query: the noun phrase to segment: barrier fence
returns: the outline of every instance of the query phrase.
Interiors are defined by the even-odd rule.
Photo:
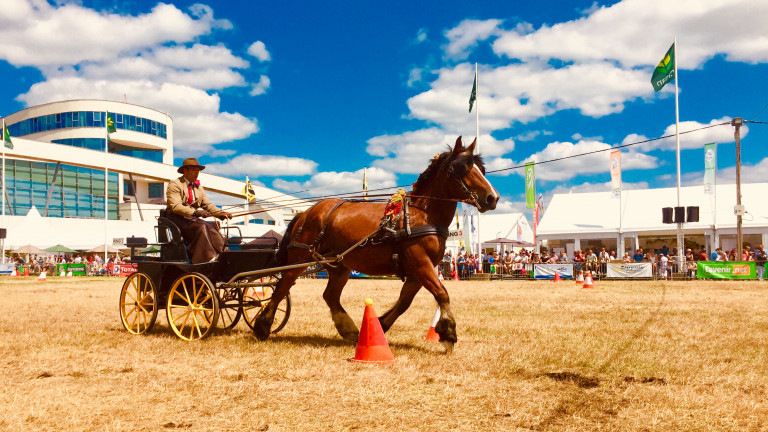
[[[688,261],[678,262],[671,259],[666,265],[651,262],[627,263],[620,261],[597,263],[578,262],[557,264],[541,263],[515,263],[509,264],[484,262],[481,269],[465,263],[452,263],[444,260],[437,266],[445,279],[453,279],[455,268],[459,280],[481,279],[500,280],[529,279],[553,279],[556,271],[562,279],[576,278],[580,272],[591,272],[593,279],[600,280],[608,279],[661,280],[729,279],[749,280],[763,279],[764,267],[758,265],[753,261],[744,262]]]

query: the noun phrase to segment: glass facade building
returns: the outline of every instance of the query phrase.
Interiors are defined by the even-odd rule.
[[[5,210],[7,215],[26,215],[34,204],[42,216],[53,217],[104,218],[104,171],[61,164],[14,160],[7,159],[6,164],[6,186],[7,202]],[[108,219],[116,220],[118,216],[118,174],[110,172],[108,182]]]
[[[10,135],[20,137],[36,133],[67,128],[80,128],[84,127],[105,128],[106,112],[94,111],[78,111],[76,112],[65,112],[35,117],[23,120],[13,124],[7,125]],[[137,116],[115,113],[109,113],[113,116],[113,121],[117,129],[127,130],[145,133],[163,138],[167,138],[166,124]]]

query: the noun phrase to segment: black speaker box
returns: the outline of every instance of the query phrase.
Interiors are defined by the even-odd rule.
[[[699,207],[697,206],[688,206],[687,209],[687,217],[686,221],[689,222],[699,222]]]
[[[679,206],[681,207],[674,207],[674,223],[684,223],[685,221],[685,207]]]
[[[666,224],[668,224],[672,223],[672,215],[673,209],[670,207],[665,207],[663,208],[662,209],[662,222]]]

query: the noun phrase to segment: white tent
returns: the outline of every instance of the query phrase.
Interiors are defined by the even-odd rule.
[[[625,250],[631,251],[641,245],[643,238],[676,236],[677,224],[666,224],[662,222],[662,207],[677,207],[677,188],[661,188],[663,189],[624,190],[621,199],[612,197],[610,191],[587,193],[557,194],[552,198],[538,227],[537,241],[546,240],[565,241],[571,247],[578,249],[581,241],[592,239],[612,239],[619,245],[623,242]],[[732,184],[717,186],[715,195],[705,195],[703,186],[681,187],[680,192],[680,207],[699,206],[699,222],[683,223],[685,235],[703,238],[707,251],[719,246],[729,249],[735,247],[736,219],[734,208],[736,201],[736,186]],[[743,216],[742,233],[756,239],[763,244],[768,244],[768,200],[766,194],[768,183],[753,183],[741,185],[742,203],[748,212]]]
[[[497,243],[492,241],[498,238],[503,238],[511,240],[518,240],[532,243],[534,239],[533,231],[524,213],[508,213],[506,214],[480,214],[480,237],[481,243],[484,248],[495,248],[499,247]]]

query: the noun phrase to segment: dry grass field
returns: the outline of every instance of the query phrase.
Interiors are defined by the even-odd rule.
[[[583,290],[571,282],[447,282],[458,327],[459,341],[452,355],[446,356],[440,344],[422,341],[435,309],[434,301],[424,290],[386,336],[398,363],[388,366],[373,366],[348,362],[356,347],[338,337],[321,297],[323,281],[301,280],[293,290],[293,311],[285,330],[265,342],[256,341],[243,322],[233,332],[190,343],[178,340],[169,329],[164,313],[150,335],[134,336],[123,329],[117,312],[121,278],[52,278],[45,282],[3,278],[0,284],[0,431],[389,431],[682,431],[703,430],[766,431],[768,422],[768,283],[748,282],[597,282],[595,290]],[[361,322],[364,298],[372,297],[380,314],[393,303],[399,291],[400,281],[352,280],[342,300],[355,320]]]

